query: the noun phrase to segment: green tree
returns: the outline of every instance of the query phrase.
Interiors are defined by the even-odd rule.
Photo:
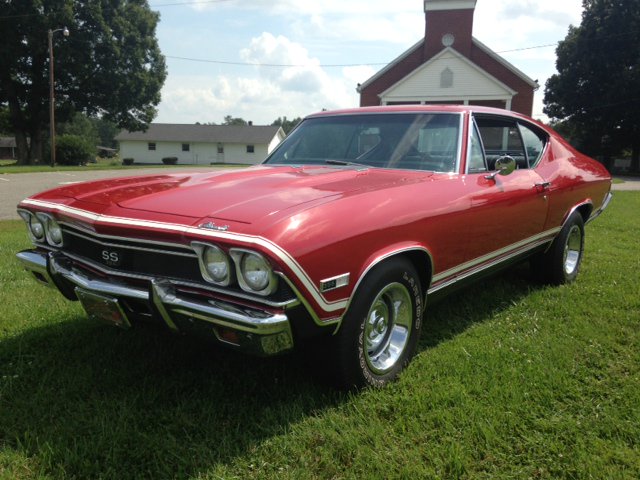
[[[286,116],[282,117],[278,117],[271,125],[274,126],[278,126],[282,127],[286,135],[296,126],[300,123],[302,119],[301,117],[297,117],[289,121]]]
[[[640,117],[637,113],[640,106],[640,0],[583,0],[584,9],[580,26],[571,26],[565,39],[559,43],[557,50],[557,73],[547,80],[545,95],[545,113],[554,119],[567,121],[572,131],[577,132],[583,149],[593,155],[601,155],[606,158],[627,148],[632,150],[632,169],[640,172]]]
[[[228,115],[224,117],[223,125],[248,125],[248,122],[242,118],[238,117],[233,117],[230,115]]]
[[[29,0],[13,1],[1,0],[0,29],[3,38],[0,44],[0,107],[8,106],[11,126],[16,138],[19,163],[32,163],[42,158],[44,137],[48,124],[48,112],[49,66],[47,40],[47,30],[67,26],[71,35],[65,38],[58,32],[54,37],[56,92],[56,119],[63,122],[76,112],[82,112],[90,116],[98,116],[128,130],[144,130],[155,116],[161,88],[166,76],[165,60],[159,49],[155,33],[160,14],[150,10],[147,0]]]
[[[59,136],[56,142],[56,157],[59,163],[63,165],[78,165],[85,164],[91,161],[95,158],[96,152],[95,144],[85,137],[72,134],[64,134]]]
[[[12,129],[11,124],[9,120],[9,111],[7,107],[0,107],[0,134],[6,135],[10,134]]]
[[[115,148],[117,147],[117,142],[115,139],[116,135],[119,133],[120,129],[115,123],[104,118],[90,118],[91,121],[95,127],[99,137],[99,145],[104,147]]]
[[[100,141],[100,137],[98,133],[98,129],[93,121],[85,115],[81,113],[76,113],[68,121],[57,125],[57,132],[61,135],[71,135],[81,137],[94,146],[98,145]]]

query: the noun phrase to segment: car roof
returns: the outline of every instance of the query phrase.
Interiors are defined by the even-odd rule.
[[[517,112],[498,108],[470,105],[436,104],[438,105],[404,105],[382,106],[363,107],[323,111],[308,115],[306,119],[328,116],[353,115],[390,113],[442,113],[473,114],[483,114],[500,116],[523,120],[540,128],[548,134],[554,134],[553,130],[543,123],[528,116]]]
[[[497,115],[508,116],[525,119],[531,121],[530,117],[511,111],[497,108],[469,105],[461,105],[439,104],[437,105],[405,105],[379,106],[352,108],[318,112],[310,115],[306,118],[322,116],[367,114],[382,113],[414,113],[419,112],[442,113],[481,113]]]

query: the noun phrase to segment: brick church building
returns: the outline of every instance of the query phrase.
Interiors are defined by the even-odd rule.
[[[539,87],[537,83],[472,36],[473,22],[476,0],[424,0],[426,26],[425,37],[358,87],[361,106],[412,104],[469,104],[504,108],[528,115],[532,114],[534,91]]]

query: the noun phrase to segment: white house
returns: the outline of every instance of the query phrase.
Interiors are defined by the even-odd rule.
[[[115,137],[120,145],[120,158],[132,158],[135,163],[150,163],[161,164],[164,157],[178,157],[178,164],[207,165],[214,163],[241,164],[259,164],[281,142],[285,135],[281,127],[275,126],[259,126],[249,125],[243,126],[151,123],[146,132],[136,132],[122,131]]]

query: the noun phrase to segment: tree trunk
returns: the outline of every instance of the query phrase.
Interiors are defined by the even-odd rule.
[[[29,147],[27,137],[25,132],[20,131],[16,131],[15,135],[17,155],[17,165],[25,165],[29,163]]]
[[[631,172],[636,173],[640,173],[640,141],[637,140],[633,142],[632,147],[631,169]]]
[[[39,164],[46,163],[46,159],[43,158],[44,148],[43,136],[41,131],[36,130],[29,135],[29,132],[21,131],[16,131],[15,135],[17,155],[17,164],[22,165]]]
[[[46,159],[43,158],[44,148],[43,135],[41,131],[37,130],[31,134],[30,154],[30,164],[41,164],[46,163]]]

